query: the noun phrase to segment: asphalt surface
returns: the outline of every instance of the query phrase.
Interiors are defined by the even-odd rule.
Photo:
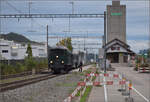
[[[138,72],[133,70],[133,67],[128,67],[127,64],[112,64],[112,67],[115,68],[115,71],[108,71],[106,72],[110,74],[117,73],[126,78],[127,80],[132,82],[132,85],[133,87],[130,94],[131,98],[133,98],[133,101],[126,101],[127,98],[129,98],[129,95],[122,95],[122,92],[118,91],[118,89],[121,89],[121,85],[114,84],[112,85],[106,85],[104,88],[104,84],[102,87],[99,87],[93,86],[93,88],[89,96],[88,101],[89,102],[149,102],[150,98],[150,73],[138,73]],[[116,81],[120,81],[120,79],[116,79],[112,77],[105,77],[105,81],[111,81],[109,80]],[[101,76],[97,78],[96,81],[104,82],[104,77]],[[128,94],[129,89],[127,86],[127,92],[126,90],[125,94]]]
[[[116,69],[116,72],[118,72],[122,74],[129,80],[132,82],[133,87],[131,91],[131,97],[133,97],[134,101],[135,102],[149,102],[150,98],[150,73],[140,73],[136,71],[133,70],[133,67],[128,67],[127,65],[121,64],[123,65],[119,64],[112,64],[112,67]]]
[[[89,97],[88,102],[125,102],[125,98],[126,97],[122,96],[121,92],[120,92],[117,90],[121,88],[121,86],[117,84],[113,85],[104,85],[106,86],[102,85],[101,87],[93,86],[93,88]],[[96,80],[96,81],[100,81],[100,83],[104,83],[104,81],[110,81],[119,82],[120,80],[119,78],[107,77],[106,76],[104,80],[104,77],[100,76],[98,76]],[[108,75],[116,73],[114,72],[106,72],[110,74]]]
[[[102,86],[101,87],[93,86],[92,90],[89,96],[88,102],[105,102],[104,97],[104,90]],[[95,81],[103,81],[103,78],[99,77],[97,77]]]

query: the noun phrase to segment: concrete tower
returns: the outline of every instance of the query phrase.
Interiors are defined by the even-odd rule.
[[[117,39],[123,41],[125,44],[126,42],[126,5],[120,5],[120,1],[112,1],[112,5],[107,5],[107,43],[115,39]]]

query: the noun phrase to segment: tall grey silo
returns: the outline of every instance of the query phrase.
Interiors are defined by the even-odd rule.
[[[120,1],[112,1],[112,5],[107,5],[107,42],[109,42],[113,40],[114,39],[118,39],[126,43],[126,5],[120,5]]]

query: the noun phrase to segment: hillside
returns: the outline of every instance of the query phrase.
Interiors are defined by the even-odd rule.
[[[6,40],[13,40],[14,42],[23,43],[37,43],[37,42],[29,40],[29,39],[24,36],[23,35],[11,32],[7,34],[3,34],[0,36]]]

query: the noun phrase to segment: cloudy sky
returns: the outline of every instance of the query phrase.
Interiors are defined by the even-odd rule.
[[[68,18],[64,19],[59,18],[55,19],[47,18],[49,19],[42,19],[44,18],[38,19],[16,19],[12,18],[14,19],[1,19],[1,33],[15,32],[24,35],[30,39],[42,42],[42,41],[46,41],[46,26],[48,23],[49,27],[49,35],[68,36],[74,35],[93,36],[102,36],[104,31],[103,30],[103,22],[104,22],[102,18],[76,18],[70,19],[70,26],[71,32],[69,33],[64,32],[69,30],[69,20]],[[149,32],[149,5],[148,1],[141,0],[137,1],[121,1],[121,4],[125,4],[127,9],[127,15],[126,13],[127,23],[126,21],[127,42],[131,47],[132,51],[138,52],[139,50],[148,48]],[[70,2],[71,1],[64,1],[60,2],[56,1],[38,1],[34,0],[31,4],[30,12],[33,13],[40,13],[44,14],[48,13],[55,14],[68,14],[72,13],[72,6]],[[106,10],[106,5],[111,4],[111,1],[106,0],[100,1],[91,1],[92,2],[88,1],[74,1],[74,13],[86,14],[94,14],[92,13],[101,14]],[[5,1],[1,1],[1,14],[12,14],[29,13],[29,2],[25,0],[21,1],[15,0],[3,0]],[[85,43],[90,43],[92,42],[97,43],[101,43],[101,39],[89,39],[85,41],[87,42]],[[56,42],[60,40],[61,39],[49,39],[49,44],[54,46]],[[73,42],[76,43],[84,43],[84,39],[74,39]],[[100,47],[95,45],[91,47]],[[82,49],[82,45],[80,46],[75,46],[77,47],[81,47]],[[92,46],[87,46],[90,47]]]

